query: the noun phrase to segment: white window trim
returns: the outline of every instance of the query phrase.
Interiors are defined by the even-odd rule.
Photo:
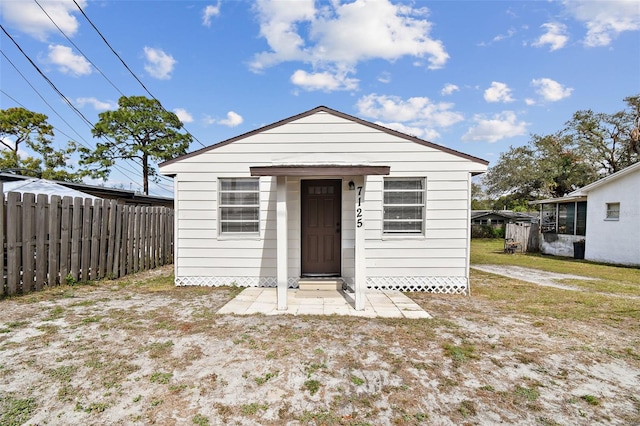
[[[217,192],[218,191],[217,197],[218,203],[217,209],[218,231],[218,238],[222,240],[229,239],[244,239],[259,240],[260,238],[261,217],[260,200],[260,182],[259,178],[235,177],[218,178]],[[222,209],[226,207],[253,207],[258,209],[258,217],[257,221],[258,227],[257,231],[253,232],[223,232],[222,227]],[[222,204],[221,202],[222,198],[221,193],[254,193],[254,190],[235,190],[231,191],[227,190],[222,190],[222,182],[230,180],[257,181],[258,185],[257,194],[258,192],[258,203],[256,204],[239,205],[235,204],[231,205]],[[233,222],[244,222],[242,221],[233,221],[225,220],[226,223]]]
[[[621,207],[621,203],[619,202],[609,202],[611,203],[606,203],[605,208],[605,221],[619,221],[620,219]],[[617,212],[617,216],[615,217],[609,215],[613,212]],[[614,205],[618,207],[617,208],[616,210],[612,210],[610,207]]]
[[[424,239],[426,235],[426,219],[427,197],[427,177],[384,177],[382,183],[382,191],[381,210],[382,214],[381,223],[381,239],[385,240],[390,239]],[[385,192],[419,192],[415,190],[385,191],[384,186],[385,180],[403,181],[401,180],[410,181],[422,180],[423,183],[422,194],[423,192],[422,215],[421,221],[422,223],[421,232],[386,232],[384,228],[384,208],[385,210],[384,196]],[[417,204],[397,205],[392,206],[418,206]],[[405,221],[413,221],[416,219],[408,219]]]

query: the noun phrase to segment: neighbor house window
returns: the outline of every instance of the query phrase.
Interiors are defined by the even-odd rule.
[[[411,234],[422,234],[424,230],[425,190],[425,180],[421,178],[403,179],[387,178],[384,180],[383,195],[383,233],[392,235]]]
[[[613,220],[618,220],[620,216],[620,203],[607,203],[606,206],[606,219]]]
[[[541,231],[544,233],[553,233],[569,235],[577,235],[582,236],[586,235],[586,226],[587,202],[583,201],[582,202],[542,204],[542,214]]]
[[[220,184],[219,189],[219,221],[221,233],[259,233],[259,179],[219,179]]]

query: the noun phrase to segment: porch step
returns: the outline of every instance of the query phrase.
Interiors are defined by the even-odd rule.
[[[299,290],[304,291],[308,291],[317,290],[321,291],[340,290],[343,288],[344,281],[340,278],[304,278],[299,280]]]

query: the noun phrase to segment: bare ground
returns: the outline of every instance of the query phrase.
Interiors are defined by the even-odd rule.
[[[172,274],[166,267],[137,277],[90,286],[62,287],[38,294],[0,301],[0,424],[121,424],[358,425],[425,424],[442,425],[541,424],[591,424],[640,425],[640,325],[617,311],[593,317],[517,308],[506,299],[493,297],[506,285],[528,294],[546,291],[551,299],[567,291],[511,282],[478,271],[472,274],[473,297],[409,294],[435,318],[431,320],[369,319],[349,317],[221,316],[214,313],[233,296],[235,289],[187,288],[143,284]],[[632,301],[623,309],[639,311],[640,302]]]

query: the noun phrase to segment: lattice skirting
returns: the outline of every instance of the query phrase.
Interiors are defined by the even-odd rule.
[[[415,291],[434,293],[457,294],[467,295],[468,291],[468,281],[466,277],[437,277],[415,276],[391,276],[389,277],[367,277],[367,287],[370,288],[384,290],[397,290],[406,292]]]
[[[367,288],[386,290],[397,290],[406,292],[415,291],[434,293],[457,294],[468,294],[468,281],[466,277],[436,277],[414,276],[393,276],[389,277],[367,277]],[[198,277],[175,277],[176,286],[228,286],[251,287],[277,287],[277,277],[213,277],[202,276]],[[288,277],[288,288],[298,288],[299,277]],[[348,285],[353,288],[353,279],[342,277]]]
[[[220,277],[198,276],[196,277],[175,277],[175,285],[180,286],[228,286],[251,287],[270,287],[275,288],[277,285],[277,277]],[[298,288],[298,284],[299,278],[295,277],[288,277],[288,288]]]

